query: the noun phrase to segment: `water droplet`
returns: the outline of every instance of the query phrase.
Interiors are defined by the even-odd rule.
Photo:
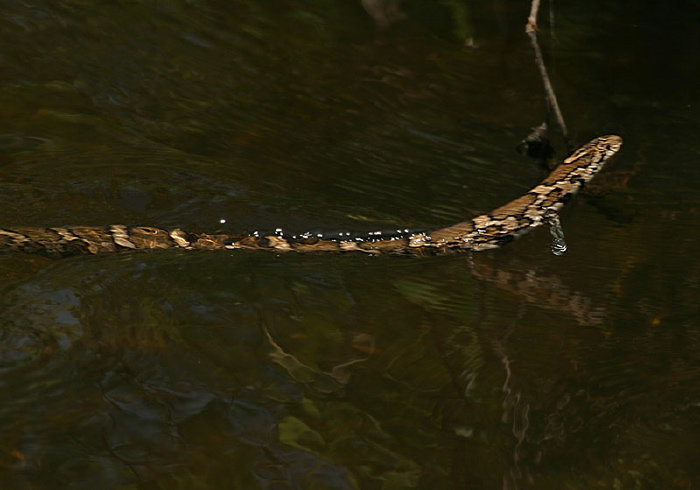
[[[552,238],[551,250],[554,255],[561,256],[566,252],[568,248],[564,238],[564,234],[560,219],[556,210],[551,208],[544,212],[543,218],[545,223],[549,225],[550,231]]]

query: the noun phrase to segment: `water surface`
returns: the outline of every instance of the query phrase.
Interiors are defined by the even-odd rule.
[[[626,145],[618,158],[562,216],[569,250],[562,258],[551,255],[547,230],[538,230],[504,249],[467,256],[412,259],[391,257],[274,255],[259,252],[149,253],[56,260],[10,254],[0,256],[0,480],[5,488],[297,488],[302,489],[697,488],[700,484],[696,461],[700,422],[700,270],[696,259],[700,202],[697,138],[699,128],[697,5],[617,2],[557,3],[553,26],[542,13],[540,35],[560,101],[576,143],[607,133],[622,134]],[[546,118],[541,83],[523,27],[530,7],[523,2],[403,2],[403,18],[368,14],[358,2],[209,1],[1,2],[0,226],[138,224],[191,229],[364,231],[377,229],[439,227],[506,203],[537,182],[543,171],[513,149],[528,132]],[[559,159],[566,150],[554,131]]]

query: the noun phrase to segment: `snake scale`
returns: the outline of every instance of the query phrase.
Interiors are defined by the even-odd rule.
[[[139,250],[170,249],[197,250],[227,250],[242,249],[306,252],[353,252],[402,254],[411,253],[417,254],[479,251],[501,247],[516,238],[550,221],[559,222],[556,212],[578,192],[607,162],[621,147],[622,139],[615,135],[607,135],[592,140],[575,151],[536,186],[519,198],[490,212],[451,226],[427,232],[419,232],[402,236],[386,236],[376,233],[361,237],[339,236],[335,238],[305,234],[291,237],[282,233],[241,235],[218,233],[192,233],[177,229],[167,230],[153,227],[115,225],[99,227],[75,226],[44,228],[19,227],[0,230],[0,252],[16,252],[40,254],[52,257],[62,257],[83,254],[97,254]]]

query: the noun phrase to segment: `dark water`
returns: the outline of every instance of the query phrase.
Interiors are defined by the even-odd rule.
[[[577,144],[604,133],[621,134],[627,143],[613,165],[562,215],[570,250],[563,258],[549,254],[547,231],[536,232],[503,249],[467,257],[419,259],[229,253],[155,253],[53,260],[19,255],[0,255],[0,480],[2,488],[279,489],[699,488],[700,392],[700,268],[697,260],[700,217],[700,110],[697,2],[555,2],[554,40],[546,12],[541,13],[541,39],[565,116]],[[528,2],[404,1],[405,19],[382,29],[392,16],[371,18],[356,1],[0,1],[0,226],[127,223],[198,229],[263,229],[357,231],[394,227],[437,227],[507,202],[540,179],[538,167],[513,149],[545,116],[541,84],[524,30]]]

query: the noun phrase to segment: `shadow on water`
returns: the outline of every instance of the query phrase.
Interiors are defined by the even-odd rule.
[[[686,21],[699,11],[689,2],[674,16],[659,5],[601,2],[596,7],[559,5],[550,52],[560,102],[579,142],[597,134],[620,132],[627,142],[621,158],[562,217],[570,250],[563,258],[550,255],[547,231],[533,233],[502,250],[467,256],[418,259],[352,256],[303,256],[240,252],[143,253],[51,260],[41,257],[0,255],[0,480],[5,488],[301,488],[305,489],[502,488],[694,488],[700,485],[694,456],[699,426],[699,271],[697,263],[698,150],[689,142],[698,129],[698,93],[679,68],[697,75],[696,29]],[[7,227],[121,223],[169,227],[351,231],[437,227],[507,202],[539,180],[538,170],[512,150],[544,113],[538,75],[522,28],[530,6],[514,2],[301,2],[147,2],[2,2],[0,29],[3,45],[0,99],[0,224]],[[662,28],[679,33],[673,41],[658,38],[643,60],[636,46]],[[663,63],[674,74],[672,95],[648,68]],[[552,26],[542,18],[542,38]]]

